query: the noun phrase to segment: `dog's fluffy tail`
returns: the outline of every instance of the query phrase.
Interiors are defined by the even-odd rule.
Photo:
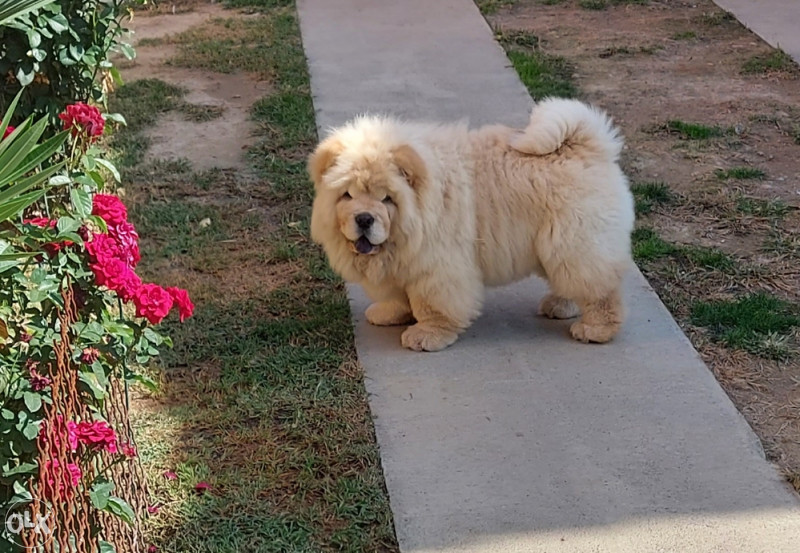
[[[566,145],[589,152],[612,162],[618,160],[623,145],[623,141],[618,130],[607,115],[598,109],[576,100],[551,98],[540,102],[532,109],[529,126],[510,139],[510,146],[519,152],[536,155],[548,155]]]

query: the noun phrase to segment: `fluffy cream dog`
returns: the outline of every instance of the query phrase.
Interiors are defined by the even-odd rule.
[[[310,236],[323,246],[333,268],[347,280],[361,284],[374,303],[365,312],[369,322],[376,325],[414,324],[402,333],[402,345],[413,350],[437,351],[451,345],[480,313],[484,286],[502,285],[535,274],[548,280],[551,292],[541,302],[538,313],[554,318],[581,317],[570,326],[571,336],[583,342],[607,342],[617,333],[624,318],[620,290],[622,277],[631,262],[630,237],[634,220],[633,201],[626,178],[617,164],[623,141],[605,114],[576,100],[550,99],[539,103],[532,111],[529,125],[523,131],[496,125],[470,131],[464,124],[443,125],[405,122],[386,117],[363,116],[338,129],[322,142],[309,159],[309,172],[316,186]]]

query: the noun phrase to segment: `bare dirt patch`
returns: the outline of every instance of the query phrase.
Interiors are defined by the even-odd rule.
[[[608,110],[623,129],[627,144],[622,161],[633,183],[664,182],[677,199],[657,207],[641,219],[639,224],[653,229],[667,242],[685,246],[713,248],[730,256],[736,270],[722,271],[695,270],[664,260],[642,266],[647,275],[718,379],[762,439],[769,457],[791,475],[800,474],[800,366],[797,333],[787,341],[791,354],[787,361],[776,361],[714,343],[708,331],[691,325],[690,309],[693,302],[764,290],[796,304],[800,301],[800,168],[800,70],[710,1],[651,1],[645,4],[610,5],[605,10],[588,10],[571,0],[548,5],[538,0],[520,0],[488,17],[500,37],[518,31],[526,33],[527,41],[547,53],[563,57],[573,65],[580,96]],[[712,136],[697,140],[682,133],[670,121],[702,125],[696,132],[709,132]]]
[[[220,16],[230,14],[217,4],[202,3],[196,6],[193,11],[152,15],[135,18],[130,26],[134,32],[132,36],[137,54],[135,60],[118,62],[124,78],[128,82],[146,78],[155,78],[186,89],[185,101],[195,107],[194,113],[171,112],[161,117],[155,126],[147,130],[151,145],[146,155],[146,160],[183,158],[189,160],[194,168],[201,170],[216,168],[225,169],[243,169],[248,166],[243,154],[251,144],[255,128],[250,117],[250,106],[271,91],[270,83],[241,72],[228,74],[176,67],[165,63],[176,54],[176,46],[170,42],[171,38]]]

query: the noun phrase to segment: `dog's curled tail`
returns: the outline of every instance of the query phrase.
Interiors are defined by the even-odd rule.
[[[511,138],[509,143],[512,148],[523,153],[538,155],[552,154],[565,145],[593,153],[612,162],[618,160],[623,145],[623,141],[618,130],[607,115],[598,109],[577,100],[550,98],[539,102],[532,110],[529,125],[522,131]]]

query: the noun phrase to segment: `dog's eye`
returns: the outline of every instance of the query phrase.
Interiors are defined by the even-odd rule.
[[[382,199],[382,202],[387,203],[394,203],[393,199],[388,195]]]
[[[349,192],[346,191],[342,196],[343,199],[352,199],[352,197]]]

